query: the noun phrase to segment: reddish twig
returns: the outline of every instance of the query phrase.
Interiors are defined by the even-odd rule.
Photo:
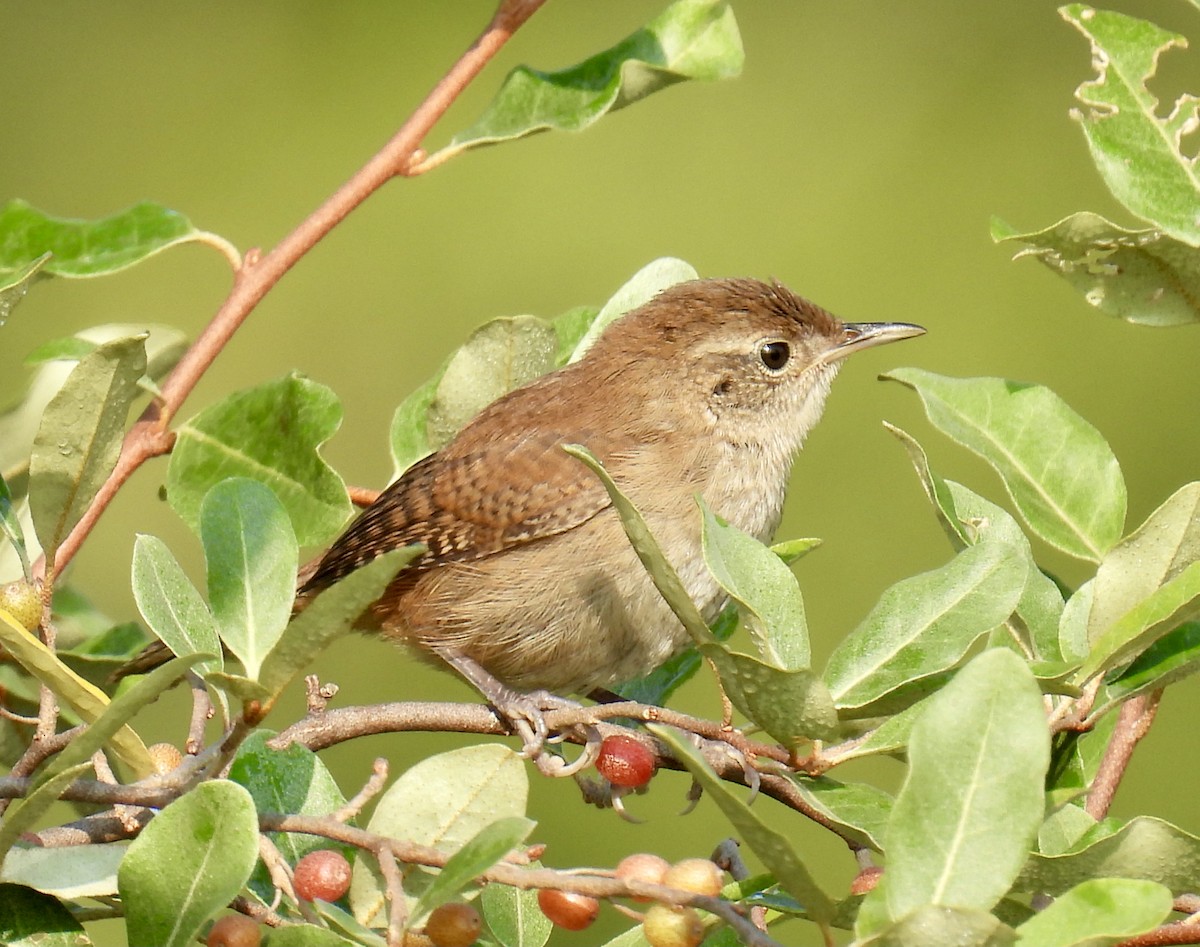
[[[1138,742],[1146,736],[1155,717],[1162,694],[1160,689],[1147,694],[1135,697],[1125,702],[1120,709],[1118,720],[1088,794],[1084,810],[1098,821],[1107,815],[1114,796]]]
[[[387,144],[330,197],[266,255],[250,250],[235,275],[233,288],[222,306],[162,384],[161,399],[152,403],[127,434],[115,469],[95,496],[84,515],[58,549],[49,570],[43,560],[36,569],[47,574],[48,583],[70,561],[122,485],[146,460],[169,452],[175,435],[165,429],[198,382],[258,303],[300,259],[353,210],[394,176],[411,175],[414,159],[421,157],[420,143],[454,101],[544,0],[504,0],[488,27],[450,69]]]

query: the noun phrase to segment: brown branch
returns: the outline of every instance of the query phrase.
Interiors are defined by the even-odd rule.
[[[1144,934],[1120,942],[1114,947],[1165,947],[1169,945],[1200,944],[1200,926],[1187,920],[1161,926]]]
[[[1162,694],[1162,689],[1129,699],[1121,707],[1117,723],[1087,796],[1085,811],[1098,821],[1106,817],[1114,796],[1138,742],[1146,736],[1154,720]]]
[[[37,568],[52,585],[53,576],[70,561],[122,485],[145,461],[170,451],[175,436],[165,429],[217,356],[260,301],[298,261],[355,208],[395,176],[410,174],[414,159],[421,157],[420,143],[454,101],[544,0],[504,0],[487,28],[450,69],[387,144],[330,197],[266,255],[250,250],[236,273],[232,290],[213,318],[181,358],[161,387],[161,400],[154,401],[126,435],[118,462],[78,523],[58,549],[49,570],[43,560]]]

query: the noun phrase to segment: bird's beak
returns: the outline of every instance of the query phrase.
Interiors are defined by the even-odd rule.
[[[924,328],[915,324],[901,323],[844,323],[842,329],[842,339],[823,354],[821,361],[826,364],[838,361],[854,353],[866,348],[921,335],[927,332]]]

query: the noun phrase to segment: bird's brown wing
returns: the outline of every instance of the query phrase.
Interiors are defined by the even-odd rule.
[[[565,433],[545,430],[492,439],[465,452],[455,444],[416,463],[394,483],[336,540],[302,584],[300,598],[309,598],[383,553],[420,542],[429,550],[415,563],[416,573],[443,563],[479,559],[520,544],[564,532],[590,519],[611,503],[601,483],[583,464],[563,451],[562,444],[588,439],[585,432]]]

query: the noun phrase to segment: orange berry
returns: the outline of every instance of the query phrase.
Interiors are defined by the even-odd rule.
[[[596,898],[571,892],[566,892],[555,889],[539,889],[538,894],[538,904],[544,915],[554,924],[567,930],[578,931],[584,930],[594,922],[599,912],[599,902]]]
[[[225,915],[215,921],[209,931],[206,941],[207,947],[259,947],[261,940],[260,926],[253,919],[239,914]]]
[[[296,864],[293,875],[293,884],[297,897],[309,901],[317,899],[330,902],[338,900],[348,891],[351,880],[351,866],[341,852],[323,849],[310,852],[301,858]]]
[[[643,922],[643,934],[651,947],[697,947],[704,938],[705,929],[697,913],[691,908],[680,908],[662,904],[654,904],[647,910]]]
[[[723,886],[722,872],[711,860],[699,858],[683,859],[671,866],[664,875],[662,883],[667,886],[703,895],[718,896]]]
[[[442,904],[432,911],[425,925],[425,934],[436,947],[469,947],[476,942],[482,929],[482,919],[473,906],[459,902]]]
[[[657,855],[649,853],[635,853],[626,857],[619,862],[615,870],[615,878],[624,881],[636,881],[653,884],[662,884],[664,876],[670,866],[666,860]],[[643,902],[652,900],[648,898],[635,896],[633,900]]]

